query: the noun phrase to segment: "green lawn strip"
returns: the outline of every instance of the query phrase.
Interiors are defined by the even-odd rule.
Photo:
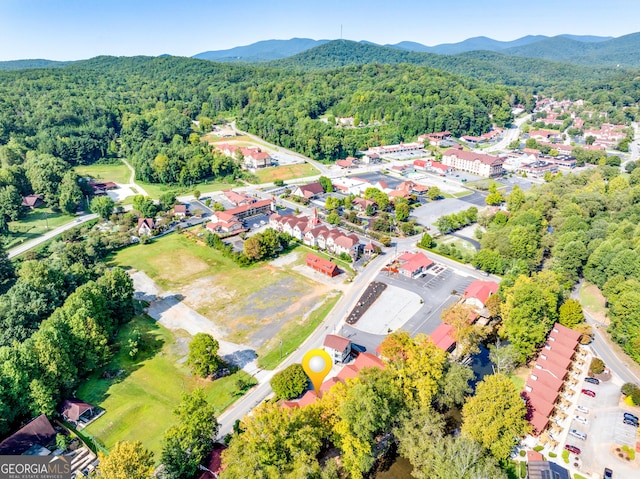
[[[159,198],[162,194],[170,191],[174,193],[178,196],[185,196],[191,194],[196,190],[200,191],[203,195],[207,193],[224,190],[231,189],[239,185],[234,183],[207,181],[187,186],[142,182],[144,181],[136,181],[152,198]]]
[[[249,380],[250,376],[243,371],[215,381],[207,381],[191,376],[186,366],[179,360],[184,357],[184,351],[177,347],[174,334],[147,316],[137,316],[128,324],[123,326],[118,334],[116,343],[122,346],[107,366],[98,371],[80,386],[77,392],[78,397],[104,409],[106,413],[83,430],[109,449],[120,440],[141,441],[145,447],[154,452],[158,461],[164,432],[174,421],[173,411],[180,401],[182,394],[201,386],[205,388],[207,397],[218,411],[222,411],[239,397],[237,383],[239,378]],[[134,328],[138,330],[143,338],[138,357],[130,359],[128,341]],[[104,379],[103,371],[123,372],[114,379]]]
[[[123,184],[128,184],[131,176],[131,170],[122,162],[118,161],[118,163],[112,164],[97,164],[76,166],[75,170],[78,175],[82,177],[91,177],[98,180],[107,181]]]
[[[74,216],[70,216],[60,212],[55,212],[50,208],[41,207],[28,211],[20,220],[9,222],[9,233],[7,236],[7,242],[4,247],[9,249],[27,241],[37,238],[54,229],[62,225],[73,221]]]
[[[518,390],[522,390],[523,389],[525,384],[525,380],[523,378],[513,374],[510,374],[509,377],[511,380],[515,385]]]
[[[590,293],[589,289],[595,288],[595,285],[594,285],[585,281],[581,286],[579,293],[579,299],[582,306],[594,312],[605,312],[605,306],[600,298]]]
[[[342,293],[338,293],[326,299],[323,305],[311,312],[306,320],[303,324],[290,323],[286,326],[266,345],[258,352],[258,366],[270,370],[278,366],[283,359],[290,353],[297,349],[318,326],[333,308],[339,299]],[[282,347],[280,347],[280,340],[282,340]],[[282,358],[280,355],[280,350],[282,350]]]
[[[470,253],[475,254],[476,250],[470,242],[454,237],[450,236],[444,236],[439,242],[450,245],[454,244],[457,248]]]
[[[473,194],[473,192],[468,190],[467,190],[460,192],[450,195],[455,198],[459,198],[467,196]]]

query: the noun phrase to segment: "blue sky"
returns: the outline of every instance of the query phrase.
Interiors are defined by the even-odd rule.
[[[268,39],[286,39],[294,37],[321,39],[339,39],[341,23],[345,39],[366,40],[382,44],[413,41],[429,45],[458,42],[470,37],[483,35],[500,40],[512,40],[528,34],[556,35],[561,33],[618,36],[640,31],[640,3],[636,0],[537,0],[529,3],[519,0],[395,0],[323,0],[171,0],[0,0],[0,60],[43,58],[55,60],[76,60],[102,55],[157,55],[165,53],[186,56],[209,50],[220,50]]]

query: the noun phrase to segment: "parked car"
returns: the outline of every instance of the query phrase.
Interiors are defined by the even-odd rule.
[[[585,377],[584,381],[588,383],[594,384],[597,385],[601,382],[596,378],[590,377]]]
[[[624,418],[632,420],[636,422],[640,421],[639,420],[639,418],[631,413],[625,412],[624,414]]]
[[[586,440],[587,438],[587,434],[583,432],[579,431],[575,429],[570,429],[569,434],[572,436],[582,440]]]
[[[579,412],[581,412],[585,414],[587,414],[589,413],[589,409],[581,405],[577,405],[576,408]]]
[[[605,468],[604,471],[603,479],[612,479],[613,477],[613,473],[611,469],[607,468]]]
[[[565,449],[574,454],[578,455],[582,452],[581,451],[578,447],[571,445],[567,444],[566,446],[565,444]]]
[[[586,395],[590,397],[595,397],[596,395],[597,394],[593,391],[588,389],[582,389],[581,392]]]
[[[589,421],[585,418],[581,416],[577,415],[575,415],[574,418],[576,421],[586,425],[588,422]]]
[[[623,419],[624,424],[626,424],[638,428],[639,424],[637,421],[634,421],[630,419],[626,418]]]

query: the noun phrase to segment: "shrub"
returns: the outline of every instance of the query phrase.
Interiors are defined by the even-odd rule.
[[[632,393],[631,398],[635,406],[636,405],[640,405],[640,388]]]
[[[519,464],[519,476],[521,479],[525,479],[527,476],[527,465],[525,461],[520,461]]]
[[[538,445],[533,448],[534,451],[539,452],[543,450],[544,448],[544,446]]]
[[[308,387],[308,379],[301,365],[299,364],[294,364],[274,375],[270,382],[273,390],[277,398],[282,399],[292,399],[297,397]]]
[[[549,452],[549,457],[552,458],[556,458],[557,456],[557,454],[553,452]]]
[[[526,451],[524,450],[520,450],[519,453],[520,456],[522,457],[526,456]]]
[[[594,374],[600,374],[604,371],[605,367],[605,363],[599,358],[593,358],[591,362],[590,368],[590,372]]]
[[[562,455],[563,461],[567,464],[569,464],[569,451],[567,450],[563,450]]]
[[[640,389],[636,384],[632,383],[626,383],[622,386],[621,391],[625,396],[631,396],[636,390]]]

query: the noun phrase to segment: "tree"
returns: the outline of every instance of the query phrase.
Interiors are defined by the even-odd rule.
[[[510,455],[511,451],[521,437],[531,431],[531,427],[525,418],[527,414],[527,406],[520,396],[520,392],[511,379],[501,374],[488,375],[477,385],[475,395],[469,398],[463,407],[462,412],[463,420],[461,430],[462,435],[466,436],[478,442],[498,460],[504,460]]]
[[[519,352],[510,344],[502,344],[498,339],[496,343],[497,344],[489,346],[489,357],[492,363],[492,367],[495,373],[504,374],[510,374],[517,366],[519,362]]]
[[[512,190],[507,199],[507,208],[512,214],[518,211],[523,204],[526,200],[525,194],[519,186],[515,185]]]
[[[133,208],[139,212],[141,216],[147,218],[151,218],[155,216],[157,211],[157,207],[151,198],[140,195],[136,195],[133,199]]]
[[[205,378],[216,373],[220,369],[224,366],[224,362],[218,355],[219,344],[217,340],[210,335],[205,333],[197,333],[189,345],[189,353],[187,361],[187,365],[191,367],[195,374],[201,377]]]
[[[341,219],[338,213],[334,210],[327,216],[326,221],[330,224],[335,225],[339,225],[341,221]]]
[[[193,195],[196,200],[198,200],[200,198],[201,194],[200,190],[194,190]]]
[[[447,324],[453,327],[453,338],[456,342],[456,349],[460,358],[479,351],[479,343],[488,335],[488,330],[484,327],[474,324],[475,314],[474,309],[461,303],[455,303],[442,311],[441,316],[443,323]]]
[[[405,202],[400,202],[396,201],[395,208],[395,210],[396,220],[400,222],[404,221],[408,218],[410,214],[410,210],[409,205]]]
[[[473,370],[468,366],[452,360],[446,362],[445,373],[440,382],[439,390],[435,398],[436,403],[443,409],[449,409],[463,404],[466,398],[473,390],[469,383],[475,378]]]
[[[5,293],[9,288],[12,284],[15,277],[15,271],[14,266],[12,262],[9,258],[3,244],[0,241],[0,295]]]
[[[444,367],[447,353],[436,347],[430,337],[420,334],[412,339],[407,332],[399,331],[388,335],[383,341],[380,346],[382,356],[388,359],[388,369],[394,372],[398,384],[403,391],[409,404],[419,404],[425,407],[430,407],[433,399],[438,390],[441,379],[444,374]]]
[[[428,196],[430,200],[434,201],[439,199],[442,197],[442,193],[440,189],[436,186],[431,186],[428,191],[427,196]]]
[[[114,201],[110,197],[106,196],[99,196],[92,199],[90,205],[90,210],[94,213],[98,214],[102,219],[107,220],[110,218],[113,212],[115,205]]]
[[[341,200],[338,198],[332,196],[328,196],[325,201],[325,208],[326,210],[331,211],[335,210],[339,208],[341,204]]]
[[[503,320],[500,331],[520,353],[520,361],[524,361],[534,353],[537,345],[542,344],[553,324],[558,319],[558,305],[560,298],[560,286],[554,273],[547,271],[542,271],[529,277],[522,275],[517,278],[513,286],[504,290],[504,302],[501,308]]]
[[[328,177],[324,176],[320,176],[318,180],[318,181],[321,185],[325,193],[333,192],[334,190],[331,180]]]
[[[10,185],[0,188],[0,230],[5,231],[8,229],[8,222],[18,220],[21,210],[22,197],[15,186]]]
[[[100,451],[98,455],[100,462],[98,468],[101,477],[105,479],[150,479],[153,477],[154,469],[153,453],[145,449],[140,441],[133,442],[123,441],[119,441],[114,446],[109,454],[105,454]]]
[[[309,380],[302,367],[300,364],[292,364],[292,365],[274,375],[270,382],[272,388],[278,399],[291,399],[299,397],[308,386]]]
[[[78,183],[79,177],[74,171],[70,170],[63,177],[59,189],[59,208],[65,213],[69,215],[75,214],[81,201],[82,201],[83,195]]]
[[[568,299],[560,306],[558,320],[561,324],[570,328],[573,328],[584,321],[584,316],[582,308],[580,304],[577,300],[573,299]]]
[[[215,408],[207,402],[203,388],[197,388],[190,394],[183,394],[181,402],[174,412],[178,420],[177,424],[169,428],[164,436],[162,459],[168,478],[173,479],[190,479],[195,473],[199,464],[213,447],[214,440],[218,432],[219,426],[215,416]]]
[[[174,191],[168,191],[163,193],[160,197],[160,206],[161,210],[165,210],[165,211],[170,209],[175,205],[176,201],[176,195]]]
[[[503,203],[504,202],[504,198],[501,192],[496,191],[491,193],[486,197],[485,201],[487,205],[499,205]]]
[[[588,135],[585,139],[585,143],[588,145],[593,145],[596,139],[594,136],[590,135]]]
[[[419,243],[419,246],[423,248],[428,249],[432,247],[434,243],[433,239],[429,234],[425,232],[422,237]]]

